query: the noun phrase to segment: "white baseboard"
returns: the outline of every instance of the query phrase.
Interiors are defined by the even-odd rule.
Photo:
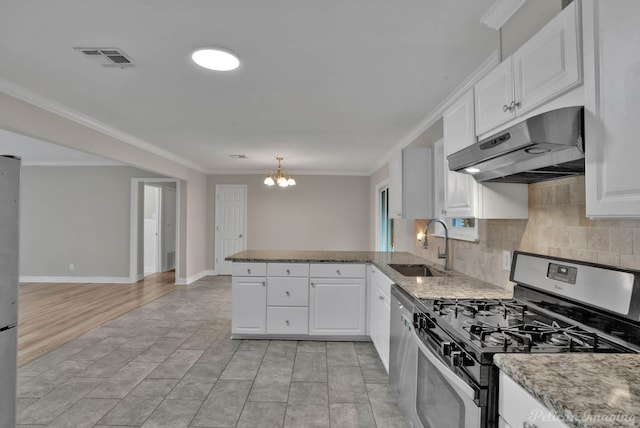
[[[176,280],[176,284],[181,285],[188,285],[206,276],[208,276],[215,275],[215,271],[211,270],[205,270],[186,278],[177,278]]]
[[[19,276],[19,282],[26,283],[40,282],[45,283],[103,283],[126,284],[130,284],[131,282],[129,277],[90,277],[70,276],[66,277],[60,276]]]

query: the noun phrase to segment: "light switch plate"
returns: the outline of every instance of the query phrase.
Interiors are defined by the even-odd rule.
[[[510,270],[511,266],[511,252],[506,250],[504,251],[503,252],[503,267],[502,265],[503,270],[508,271]]]

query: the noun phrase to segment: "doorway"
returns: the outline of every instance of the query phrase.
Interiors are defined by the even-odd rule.
[[[247,195],[247,185],[216,185],[215,208],[215,258],[214,263],[216,275],[230,275],[232,272],[232,263],[224,259],[228,256],[246,249],[246,237],[247,221],[246,217]]]
[[[179,181],[175,179],[161,179],[133,178],[131,182],[131,212],[130,235],[130,282],[137,282],[149,275],[176,270],[175,281],[179,282],[179,226],[179,218],[180,190]]]

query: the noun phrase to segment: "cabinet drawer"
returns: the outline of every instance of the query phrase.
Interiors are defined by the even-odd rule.
[[[308,334],[308,307],[267,307],[267,334]]]
[[[266,263],[240,263],[234,262],[232,266],[232,276],[266,276]]]
[[[267,304],[270,306],[308,306],[309,284],[309,279],[297,277],[292,278],[282,277],[269,277],[267,287]]]
[[[309,264],[305,263],[269,263],[267,267],[267,272],[268,276],[291,277],[309,277]]]
[[[310,264],[310,277],[329,278],[339,278],[343,277],[348,278],[364,278],[366,275],[366,264]]]

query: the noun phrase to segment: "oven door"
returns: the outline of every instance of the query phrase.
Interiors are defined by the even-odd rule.
[[[417,385],[416,407],[419,418],[425,428],[476,428],[481,427],[481,408],[474,401],[475,393],[474,389],[459,377],[434,354],[427,347],[417,335],[415,339],[418,345],[418,362]]]

